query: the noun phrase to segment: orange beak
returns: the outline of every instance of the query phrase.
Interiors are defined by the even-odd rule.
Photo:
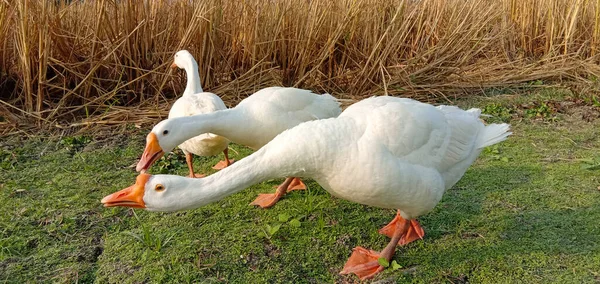
[[[136,167],[136,171],[141,172],[139,171],[146,170],[157,160],[161,158],[164,154],[164,152],[160,146],[156,134],[152,133],[148,133],[146,146],[141,158]]]
[[[169,66],[173,69],[178,68],[178,65],[174,62]]]
[[[109,195],[105,197],[101,200],[105,207],[113,207],[117,206],[137,208],[146,208],[145,204],[143,200],[145,184],[151,176],[151,175],[143,173],[138,175],[136,179],[136,183],[131,186]]]

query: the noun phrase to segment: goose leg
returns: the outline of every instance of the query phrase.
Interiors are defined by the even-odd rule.
[[[406,234],[402,237],[398,243],[398,245],[404,245],[419,239],[423,239],[424,235],[424,230],[420,225],[417,220],[414,219],[409,221],[400,216],[400,211],[398,211],[395,218],[388,224],[384,227],[379,230],[378,232],[391,238],[392,238],[397,223],[410,223],[409,229]]]
[[[300,179],[296,177],[294,177],[289,185],[287,189],[287,193],[288,192],[295,190],[304,190],[306,189],[306,185]]]
[[[185,153],[186,157],[186,160],[188,167],[190,174],[189,172],[189,177],[192,178],[200,178],[206,176],[202,174],[196,174],[194,173],[193,164],[193,155],[190,153]]]
[[[408,231],[410,227],[411,222],[397,222],[393,225],[395,226],[393,233],[392,238],[386,247],[379,253],[375,251],[366,249],[362,247],[355,247],[351,256],[346,263],[340,274],[344,274],[355,273],[361,280],[370,279],[385,268],[379,264],[378,259],[380,258],[384,258],[389,262],[392,258],[394,254],[396,246],[401,239]]]
[[[261,194],[249,205],[256,205],[262,208],[267,208],[271,207],[287,192],[290,185],[295,178],[289,176],[282,184],[278,186],[274,194]]]
[[[294,190],[306,190],[306,186],[302,181],[300,178],[293,178],[293,179],[287,189],[287,192],[290,192]],[[273,188],[277,188],[280,186],[273,186]]]
[[[233,159],[230,160],[228,156],[228,148],[229,147],[225,148],[223,152],[226,160],[220,161],[214,166],[212,168],[216,170],[220,170],[232,164],[235,160]]]

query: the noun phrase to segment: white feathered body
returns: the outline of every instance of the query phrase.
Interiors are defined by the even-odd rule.
[[[304,123],[281,134],[261,150],[270,164],[277,162],[277,157],[286,156],[288,162],[279,166],[278,174],[285,176],[311,177],[333,195],[351,201],[376,207],[400,209],[404,218],[411,219],[428,212],[441,200],[443,193],[459,180],[481,152],[482,148],[502,141],[510,134],[508,124],[496,124],[485,126],[479,119],[480,111],[476,109],[466,111],[450,106],[436,107],[409,99],[383,96],[366,99],[349,107],[337,118]]]

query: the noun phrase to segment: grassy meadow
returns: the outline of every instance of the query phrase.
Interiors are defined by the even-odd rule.
[[[35,282],[75,283],[357,283],[357,277],[338,275],[353,247],[360,245],[380,251],[389,240],[376,232],[394,217],[394,211],[359,205],[332,197],[312,180],[307,180],[308,191],[290,193],[271,209],[263,210],[248,205],[258,193],[271,192],[281,180],[268,181],[196,210],[173,213],[156,213],[120,208],[102,208],[100,198],[133,183],[136,175],[133,167],[142,150],[146,131],[129,124],[126,134],[64,136],[45,139],[13,136],[0,142],[0,158],[3,174],[0,183],[0,275],[0,282],[14,283]],[[592,283],[600,281],[600,228],[597,221],[600,217],[600,140],[600,103],[575,97],[569,92],[548,90],[540,93],[478,97],[458,102],[463,107],[479,106],[491,116],[488,121],[505,121],[512,124],[514,134],[505,142],[485,150],[459,183],[447,192],[434,211],[419,218],[426,231],[425,239],[398,249],[394,259],[401,267],[384,271],[373,280],[382,283]],[[184,159],[180,153],[163,158],[151,169],[152,173],[188,174]],[[195,160],[196,167],[208,174],[220,157]],[[234,145],[230,154],[238,160],[252,152],[247,148]]]

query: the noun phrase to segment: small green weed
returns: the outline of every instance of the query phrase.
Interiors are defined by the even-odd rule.
[[[265,237],[269,240],[271,240],[274,235],[278,232],[281,226],[281,224],[275,224],[272,226],[268,224],[266,224],[261,232],[259,232],[259,236],[264,237]]]
[[[3,170],[13,169],[18,162],[18,159],[16,154],[12,152],[0,149],[0,168],[5,169]]]
[[[394,271],[401,268],[403,267],[399,264],[398,264],[396,260],[394,260],[390,263],[389,261],[382,257],[381,257],[379,258],[378,259],[378,263],[382,266],[386,268],[390,268]]]
[[[600,168],[600,157],[596,157],[592,159],[586,159],[582,160],[581,168],[587,170],[599,170]]]
[[[124,232],[122,233],[132,237],[140,242],[144,246],[148,249],[158,252],[167,245],[168,245],[173,238],[177,234],[176,232],[164,238],[162,238],[152,233],[148,226],[141,222],[134,210],[133,212],[135,217],[139,222],[142,229],[142,233],[138,234],[130,232]]]
[[[531,86],[540,86],[544,85],[544,84],[543,80],[536,80],[528,82],[528,85]]]
[[[295,218],[290,218],[292,217],[288,214],[286,213],[282,213],[278,215],[278,218],[279,222],[284,223],[289,223],[290,226],[297,228],[301,226],[301,225],[300,218],[301,220],[304,216],[297,217]]]
[[[509,160],[509,158],[507,156],[503,155],[501,149],[499,145],[493,145],[493,146],[485,148],[484,151],[484,153],[486,153],[490,155],[494,160],[499,160],[503,162],[508,162]]]
[[[301,227],[301,220],[304,216],[293,218],[287,213],[282,213],[278,215],[278,222],[273,225],[266,224],[262,230],[258,235],[266,238],[270,241],[276,233],[280,230],[281,226],[286,224],[292,227],[297,228]]]
[[[487,105],[482,109],[482,113],[492,116],[485,119],[488,123],[503,122],[508,122],[512,119],[514,111],[513,109],[497,103],[494,103]]]
[[[77,152],[81,150],[88,144],[92,141],[91,137],[87,136],[72,136],[68,137],[65,137],[60,140],[60,144],[64,146],[66,150],[70,151],[71,152]]]
[[[170,152],[172,153],[168,153],[158,160],[152,168],[156,169],[156,173],[161,174],[171,174],[177,170],[182,168],[186,166],[186,161],[183,155],[179,155],[174,152]]]
[[[584,97],[584,100],[586,104],[599,108],[600,108],[600,100],[596,97],[598,96],[593,95],[592,96],[588,96]]]
[[[308,188],[307,189],[304,198],[304,203],[305,205],[304,210],[304,214],[309,215],[318,210],[320,210],[323,208],[323,204],[328,201],[327,200],[323,200],[319,202],[315,201],[319,199],[317,193],[310,190],[312,189]]]
[[[523,105],[524,111],[523,117],[530,119],[540,119],[553,122],[558,120],[557,111],[556,107],[550,103],[546,102],[535,102]]]

